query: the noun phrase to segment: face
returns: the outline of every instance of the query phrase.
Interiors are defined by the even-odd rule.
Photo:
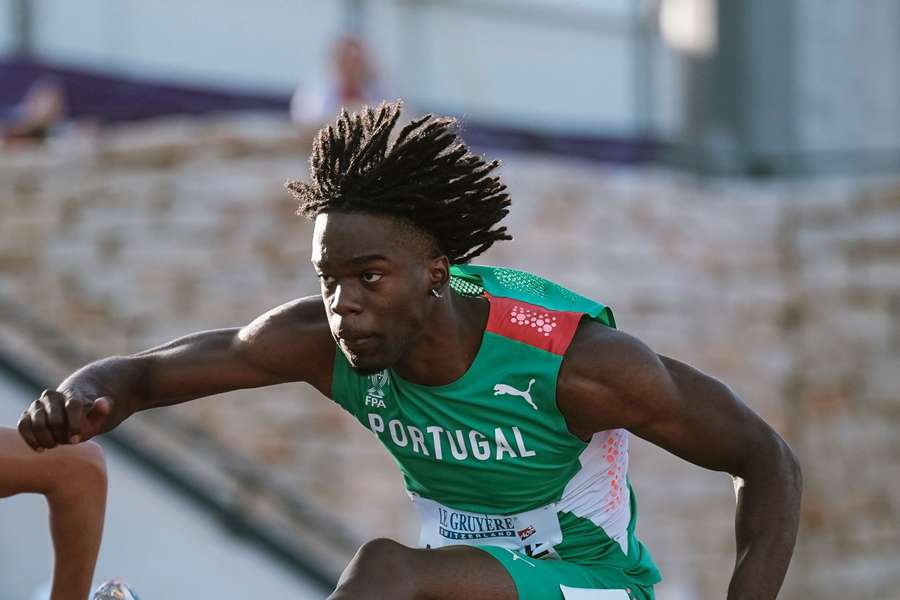
[[[344,80],[346,82],[358,84],[364,83],[369,79],[370,71],[369,63],[365,48],[359,40],[352,38],[344,38],[337,45],[335,51],[335,62],[338,72]]]
[[[410,225],[390,217],[351,213],[332,212],[316,217],[311,260],[320,279],[322,296],[332,334],[344,354],[353,367],[365,374],[374,373],[396,364],[421,338],[436,300],[430,291],[447,281],[449,268],[446,257],[437,256],[433,244]]]

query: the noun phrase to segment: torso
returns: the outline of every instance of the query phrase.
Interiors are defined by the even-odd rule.
[[[378,437],[400,467],[408,491],[423,519],[421,545],[488,544],[519,549],[541,558],[560,558],[589,566],[625,571],[637,581],[652,585],[660,577],[647,551],[634,535],[635,502],[628,480],[628,433],[622,429],[592,430],[582,425],[578,409],[585,396],[596,389],[587,383],[586,370],[599,356],[588,356],[605,327],[577,312],[570,313],[500,296],[491,298],[491,310],[480,346],[466,371],[446,385],[424,386],[405,380],[390,368],[366,378],[352,369],[340,351],[336,351],[321,310],[314,324],[299,328],[315,336],[315,365],[319,370],[310,383],[335,400]],[[608,309],[563,290],[553,292],[556,305],[569,303],[595,311]],[[518,272],[497,269],[485,276],[509,280],[523,276],[534,278]]]
[[[627,477],[628,435],[624,430],[605,431],[582,437],[574,435],[559,408],[557,395],[561,364],[582,321],[582,314],[553,310],[506,298],[493,298],[481,346],[469,369],[459,378],[444,386],[422,386],[405,380],[390,369],[364,378],[351,369],[341,354],[336,354],[332,397],[378,437],[400,466],[408,492],[424,520],[420,545],[489,544],[524,549],[546,558],[556,557],[583,562],[602,561],[623,567],[636,564],[635,550],[642,548],[633,536],[633,510]],[[645,570],[652,580],[652,562]]]

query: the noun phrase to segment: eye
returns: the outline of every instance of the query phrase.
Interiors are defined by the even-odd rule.
[[[325,287],[332,287],[335,281],[333,277],[320,273],[317,274],[317,275]]]
[[[383,274],[378,272],[369,271],[362,274],[362,278],[365,283],[374,283],[383,278]]]

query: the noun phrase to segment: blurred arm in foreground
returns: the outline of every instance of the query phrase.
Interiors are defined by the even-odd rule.
[[[50,452],[37,454],[28,447],[14,429],[0,428],[0,498],[23,493],[39,493],[46,497],[50,513],[50,529],[54,550],[53,586],[51,596],[52,600],[84,600],[88,596],[102,536],[107,492],[107,479],[104,455],[100,446],[93,442],[75,446],[60,447]]]

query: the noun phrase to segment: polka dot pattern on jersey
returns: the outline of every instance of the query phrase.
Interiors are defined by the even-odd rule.
[[[625,434],[621,431],[616,430],[610,434],[603,445],[606,461],[608,466],[607,475],[610,481],[611,490],[604,511],[610,512],[618,508],[625,498],[626,475],[623,456],[626,451],[625,447],[626,443]]]
[[[557,327],[557,317],[545,312],[539,310],[535,310],[518,305],[514,305],[510,314],[510,322],[515,325],[532,328],[546,337]]]

